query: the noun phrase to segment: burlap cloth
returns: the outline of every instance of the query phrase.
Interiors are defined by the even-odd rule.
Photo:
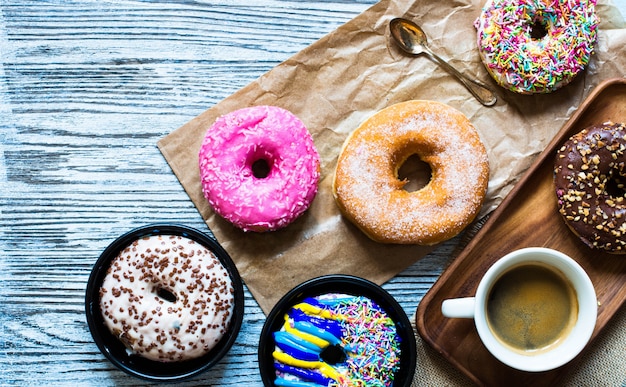
[[[601,23],[596,51],[586,70],[569,85],[549,95],[521,96],[497,87],[487,74],[477,52],[473,22],[480,12],[482,0],[443,2],[438,0],[402,1],[383,0],[357,17],[290,58],[236,93],[214,106],[158,142],[159,148],[212,232],[232,257],[247,286],[265,313],[291,288],[308,279],[322,275],[339,273],[357,275],[382,284],[431,251],[433,247],[382,245],[372,242],[340,215],[332,197],[331,184],[335,163],[344,139],[361,122],[375,112],[394,103],[412,99],[436,100],[457,108],[471,120],[488,150],[491,170],[489,188],[481,215],[487,214],[499,204],[527,168],[595,86],[608,78],[623,77],[626,73],[626,29],[619,11],[607,0],[601,1],[597,8]],[[281,106],[296,114],[305,124],[312,134],[321,157],[321,179],[319,192],[311,207],[302,217],[285,229],[265,234],[243,233],[214,214],[203,197],[200,184],[197,156],[204,134],[217,117],[239,108],[261,104]],[[492,86],[498,94],[498,103],[490,109],[480,105],[457,80],[425,56],[412,58],[403,54],[390,40],[388,22],[399,15],[415,20],[428,34],[431,47],[461,71]],[[598,384],[598,379],[615,385],[626,378],[625,364],[624,310],[580,362],[586,365],[579,376],[573,376],[572,383],[583,385]],[[459,374],[426,348],[418,339],[419,356],[416,385],[466,384]]]
[[[573,361],[578,364],[568,369],[574,370],[572,374],[565,377],[562,381],[562,386],[583,386],[587,387],[598,386],[606,387],[611,386],[626,386],[626,325],[626,308],[622,307],[592,344],[584,350],[582,354]],[[453,366],[442,356],[421,340],[420,336],[416,334],[417,344],[417,367],[412,386],[469,386],[473,384],[469,379]]]

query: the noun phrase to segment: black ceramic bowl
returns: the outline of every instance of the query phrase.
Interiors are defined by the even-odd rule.
[[[265,386],[274,386],[274,380],[276,376],[272,353],[276,347],[273,337],[273,332],[280,330],[284,322],[284,316],[292,306],[300,302],[305,298],[335,293],[366,297],[377,303],[395,323],[398,334],[401,340],[400,346],[401,352],[400,366],[394,376],[394,387],[410,386],[415,372],[416,362],[416,343],[414,333],[409,319],[395,299],[381,287],[367,280],[357,277],[345,275],[330,275],[316,278],[305,282],[295,287],[279,300],[268,316],[261,333],[258,351],[259,364],[261,377]]]
[[[233,262],[225,250],[213,239],[195,229],[180,225],[166,224],[156,224],[137,228],[119,237],[106,248],[97,261],[93,268],[87,284],[86,295],[86,313],[88,325],[95,342],[104,355],[116,366],[124,372],[139,378],[151,381],[178,381],[192,377],[207,370],[217,363],[229,350],[237,338],[243,319],[244,307],[243,285],[239,274]],[[234,312],[229,329],[218,344],[207,354],[199,358],[186,361],[166,363],[147,359],[137,355],[129,354],[122,342],[113,335],[104,323],[99,302],[99,290],[112,260],[126,247],[139,238],[160,234],[182,236],[193,240],[203,245],[213,252],[229,273],[234,289]]]

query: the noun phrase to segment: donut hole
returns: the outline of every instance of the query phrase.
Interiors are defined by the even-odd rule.
[[[321,360],[330,365],[334,365],[336,364],[343,363],[346,359],[346,355],[343,349],[338,345],[329,345],[321,351],[320,356],[319,354]]]
[[[533,40],[540,40],[544,38],[548,33],[547,29],[547,25],[543,19],[541,18],[536,18],[531,26],[530,33],[530,35]]]
[[[176,302],[177,298],[176,295],[169,290],[165,288],[161,287],[157,287],[155,290],[156,295],[160,298],[164,300],[172,303]]]
[[[268,177],[271,170],[271,166],[269,162],[265,159],[261,158],[253,162],[251,165],[252,172],[253,176],[259,179],[263,179]]]
[[[605,188],[606,192],[609,196],[613,198],[617,198],[621,197],[626,198],[626,188],[623,177],[616,173],[615,173],[607,180]]]
[[[432,177],[432,170],[429,164],[423,161],[416,153],[408,157],[400,166],[398,170],[398,179],[403,182],[405,182],[403,189],[408,192],[416,192],[428,185]]]

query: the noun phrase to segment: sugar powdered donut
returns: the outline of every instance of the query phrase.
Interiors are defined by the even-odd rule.
[[[590,248],[617,254],[626,254],[626,127],[622,124],[608,123],[590,127],[574,135],[564,143],[557,153],[554,171],[554,178],[559,210],[569,228]]]
[[[486,150],[471,122],[460,112],[444,104],[430,101],[410,101],[393,105],[377,113],[360,125],[346,140],[338,160],[333,186],[336,201],[342,213],[373,240],[388,243],[432,245],[455,236],[473,220],[480,210],[486,193],[489,175],[489,168]],[[431,178],[426,186],[414,192],[409,192],[403,188],[407,182],[398,180],[398,170],[411,155],[416,155],[431,167]]]
[[[185,237],[169,235],[156,235],[136,240],[113,259],[100,289],[100,305],[105,323],[113,335],[119,338],[129,351],[151,360],[170,362],[182,361],[200,357],[214,348],[228,329],[233,315],[234,303],[234,289],[232,281],[226,269],[212,252],[200,244]]]
[[[481,57],[488,71],[498,84],[509,90],[523,94],[544,93],[551,92],[567,84],[586,67],[593,51],[597,36],[598,19],[595,13],[596,0],[488,0],[476,22],[478,46]]]
[[[235,111],[218,118],[207,132],[199,153],[199,164],[203,193],[214,211],[237,227],[247,231],[271,231],[287,226],[306,211],[317,193],[320,171],[320,161],[312,137],[304,125],[295,115],[284,109],[272,106],[256,106]]]

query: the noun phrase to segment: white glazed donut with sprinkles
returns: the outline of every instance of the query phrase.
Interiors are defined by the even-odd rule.
[[[595,11],[596,0],[488,0],[475,24],[478,34],[477,38],[479,51],[487,70],[497,83],[508,90],[523,94],[549,93],[569,83],[588,63],[593,52],[597,36],[598,20]]]
[[[155,235],[137,240],[120,252],[112,262],[100,290],[100,305],[104,320],[110,331],[133,353],[151,360],[166,362],[183,361],[199,357],[207,353],[217,344],[228,329],[233,314],[234,302],[234,286],[226,269],[211,251],[199,243],[181,236]]]

